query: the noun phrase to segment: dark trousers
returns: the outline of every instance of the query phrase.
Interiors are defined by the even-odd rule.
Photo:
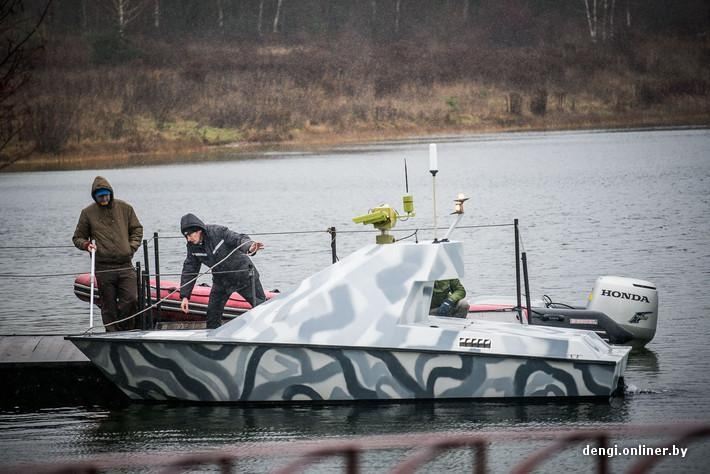
[[[207,328],[212,329],[220,326],[224,308],[231,294],[235,291],[241,295],[254,307],[266,301],[265,294],[257,273],[255,276],[254,287],[254,291],[252,291],[252,282],[251,278],[234,278],[228,279],[215,277],[211,291],[207,309]]]
[[[106,332],[135,329],[136,325],[135,317],[118,324],[110,324],[133,314],[137,311],[137,280],[135,270],[131,268],[125,268],[121,270],[97,266],[96,277],[101,294],[101,313]]]

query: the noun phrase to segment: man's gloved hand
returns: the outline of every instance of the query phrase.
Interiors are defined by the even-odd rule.
[[[451,300],[447,299],[445,299],[439,307],[437,311],[437,315],[440,316],[449,316],[451,313],[454,306],[454,304]]]

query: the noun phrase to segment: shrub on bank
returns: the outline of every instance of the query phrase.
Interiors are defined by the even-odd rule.
[[[74,39],[48,46],[47,55],[65,56],[68,62],[48,61],[36,73],[35,89],[28,95],[31,113],[22,140],[36,143],[42,152],[61,153],[66,147],[105,146],[130,151],[147,151],[169,143],[212,144],[240,140],[274,142],[314,134],[377,131],[396,133],[418,133],[439,130],[468,131],[555,126],[564,128],[602,124],[604,120],[632,124],[675,111],[685,117],[708,110],[710,87],[707,53],[695,43],[642,43],[638,48],[586,45],[493,48],[489,46],[475,46],[465,38],[438,43],[396,42],[378,45],[359,37],[344,42],[285,45],[257,43],[233,45],[217,40],[169,45],[146,39],[132,43],[109,35],[100,38]],[[667,63],[649,52],[673,50],[675,57]],[[667,68],[672,68],[678,73],[670,77]],[[89,45],[84,49],[66,45]]]

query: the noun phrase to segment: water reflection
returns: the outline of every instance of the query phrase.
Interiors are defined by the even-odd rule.
[[[631,350],[627,367],[627,370],[636,374],[642,377],[657,377],[659,370],[659,364],[658,355],[655,351],[644,348],[639,348]]]
[[[603,423],[622,423],[627,421],[628,412],[623,404],[617,408],[605,400],[592,401],[548,401],[532,402],[504,401],[463,401],[378,404],[365,403],[311,406],[303,405],[279,406],[192,406],[149,404],[135,404],[121,410],[113,410],[97,424],[90,438],[110,441],[116,436],[125,439],[148,437],[159,443],[194,442],[244,442],[318,438],[337,436],[358,436],[409,432],[491,430],[529,425],[552,425],[560,422],[584,425]]]

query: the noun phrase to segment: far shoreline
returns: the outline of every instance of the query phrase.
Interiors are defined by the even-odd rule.
[[[0,173],[87,170],[85,169],[107,169],[207,162],[231,161],[261,157],[267,154],[288,153],[322,153],[343,148],[354,148],[412,143],[439,142],[452,140],[463,141],[479,137],[494,135],[512,135],[528,133],[610,133],[645,132],[671,130],[699,130],[710,129],[710,124],[703,120],[686,123],[649,123],[638,124],[597,123],[592,126],[549,127],[537,127],[489,128],[473,130],[454,130],[450,129],[432,130],[368,130],[352,133],[315,133],[303,134],[291,140],[276,142],[238,142],[215,145],[197,146],[193,143],[183,144],[176,142],[166,144],[163,148],[138,153],[124,152],[101,152],[90,154],[78,152],[59,155],[43,155],[22,159],[3,169]]]

